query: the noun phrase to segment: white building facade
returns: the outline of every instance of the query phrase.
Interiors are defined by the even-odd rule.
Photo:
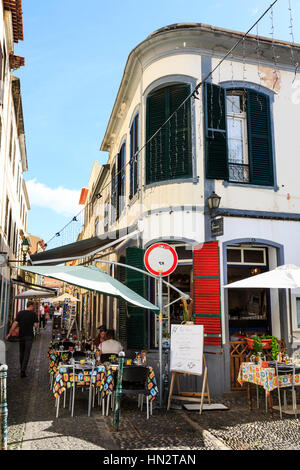
[[[14,55],[14,44],[23,39],[22,12],[22,2],[18,0],[9,2],[5,0],[1,2],[0,25],[0,69],[1,83],[0,126],[1,131],[0,138],[0,251],[8,259],[22,262],[21,244],[27,232],[27,214],[30,207],[26,186],[23,174],[28,170],[20,83],[20,80],[13,75],[13,70],[24,64],[24,59]],[[23,289],[16,284],[12,284],[11,279],[18,277],[18,273],[10,268],[11,263],[6,263],[0,267],[0,340],[5,336],[8,324],[14,317],[16,306],[13,301],[14,295]]]
[[[300,83],[296,64],[300,62],[300,46],[277,40],[253,36],[244,39],[241,33],[200,24],[177,24],[154,32],[130,53],[100,150],[109,152],[107,164],[99,169],[99,179],[93,174],[94,187],[89,189],[86,210],[88,215],[81,239],[114,234],[121,235],[138,228],[140,233],[102,251],[97,257],[144,269],[143,258],[145,250],[156,241],[174,244],[179,258],[178,268],[167,280],[193,299],[195,322],[204,325],[209,384],[213,395],[236,389],[237,370],[233,369],[242,357],[232,360],[240,338],[255,333],[273,335],[295,349],[300,343],[300,293],[292,292],[292,323],[287,313],[288,299],[286,291],[261,289],[227,290],[224,285],[271,269],[283,264],[300,264],[298,245],[300,234],[300,191],[296,176],[299,165],[300,142],[297,135],[300,98]],[[147,348],[155,366],[157,360],[158,324],[155,315],[102,296],[95,298],[89,292],[85,304],[95,326],[103,323],[117,330],[119,338],[127,348],[135,351]],[[99,266],[153,302],[157,302],[157,283],[147,277],[120,266],[110,266],[98,260]],[[164,304],[173,304],[164,310],[164,338],[167,343],[171,324],[183,322],[183,309],[172,289],[164,288]],[[221,198],[219,209],[212,214],[206,203],[213,192]],[[213,233],[212,225],[220,222],[224,221],[222,230]],[[224,60],[226,53],[240,40],[239,46]]]
[[[300,46],[251,35],[211,74],[225,54],[241,38],[243,34],[198,24],[165,27],[154,33],[134,49],[129,56],[101,149],[108,151],[112,181],[116,164],[119,177],[118,196],[125,196],[116,219],[112,217],[108,230],[132,225],[139,219],[143,221],[144,229],[138,241],[131,243],[143,250],[156,241],[165,241],[179,246],[179,271],[169,280],[193,296],[196,323],[204,324],[206,336],[206,351],[217,354],[208,354],[211,387],[214,394],[236,388],[232,378],[231,344],[242,336],[254,333],[272,334],[295,348],[300,342],[300,296],[294,291],[292,298],[292,326],[287,311],[288,298],[285,291],[264,289],[236,291],[223,289],[224,284],[289,263],[300,265],[298,242],[300,234],[300,189],[294,174],[297,170],[300,145],[297,136],[299,105],[299,81],[292,58],[298,62]],[[211,227],[212,215],[207,207],[207,200],[213,191],[222,199],[216,215],[222,216],[224,227],[217,238],[212,235]],[[154,321],[146,318],[144,326],[147,344],[150,349],[157,346]],[[190,98],[160,131],[163,123],[204,79],[208,79],[194,96]],[[172,322],[172,311],[166,317],[166,329]],[[155,290],[149,285],[151,299],[155,301]],[[115,250],[116,259],[127,255],[122,253]],[[166,302],[170,299],[170,292],[165,292]],[[214,371],[218,374],[218,381],[213,381]],[[199,244],[203,247],[199,250],[194,248]]]

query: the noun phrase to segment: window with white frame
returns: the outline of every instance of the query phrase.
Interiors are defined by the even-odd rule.
[[[244,91],[236,90],[229,90],[226,96],[227,116],[228,150],[229,180],[233,182],[237,182],[241,181],[245,182],[249,182],[249,167],[248,148],[247,125],[246,102],[246,96]]]
[[[267,262],[266,253],[266,248],[248,247],[237,247],[231,246],[227,248],[227,264],[231,265],[266,266]]]

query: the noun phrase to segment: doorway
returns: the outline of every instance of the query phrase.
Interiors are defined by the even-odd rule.
[[[265,288],[257,289],[244,288],[246,289],[228,289],[228,312],[230,340],[235,340],[241,337],[259,334],[271,334],[272,330],[270,308],[270,290]],[[268,263],[267,248],[257,247],[233,247],[229,246],[227,249],[227,278],[228,284],[260,274],[269,270]]]

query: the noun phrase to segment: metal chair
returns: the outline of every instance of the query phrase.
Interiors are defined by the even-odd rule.
[[[124,366],[123,372],[122,387],[122,394],[133,395],[138,395],[138,407],[143,408],[143,397],[146,396],[147,415],[147,419],[149,419],[149,415],[152,414],[152,404],[150,401],[150,397],[147,390],[146,391],[145,385],[148,375],[148,368],[141,366]],[[149,411],[149,403],[150,405],[150,414]]]
[[[65,365],[62,367],[66,368],[71,369],[73,377],[72,386],[70,389],[70,394],[69,409],[71,412],[71,416],[74,417],[75,398],[76,386],[76,382],[75,378],[78,373],[82,372],[82,370],[75,362],[71,365]],[[93,362],[92,366],[89,372],[90,379],[88,389],[89,394],[88,405],[88,416],[90,416],[93,397],[92,394],[93,379],[95,367],[95,362]],[[60,399],[60,395],[56,400],[56,419],[59,415]],[[66,404],[66,389],[64,395],[64,408]]]
[[[286,410],[287,408],[287,403],[286,394],[287,390],[291,390],[292,394],[292,404],[295,415],[295,418],[297,418],[297,405],[295,385],[295,371],[296,369],[295,364],[291,364],[291,365],[283,367],[281,365],[280,370],[280,376],[283,376],[288,374],[292,374],[292,383],[290,386],[286,387],[283,388],[284,398],[284,406]],[[278,397],[278,401],[280,414],[280,418],[282,419],[282,407],[280,391],[279,380],[279,369],[277,361],[275,365],[277,382]]]

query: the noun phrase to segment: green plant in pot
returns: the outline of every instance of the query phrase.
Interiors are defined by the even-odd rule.
[[[271,355],[273,360],[276,361],[278,357],[279,348],[278,345],[278,340],[275,336],[265,335],[263,336],[258,336],[251,338],[254,340],[253,345],[254,352],[256,356],[262,355],[263,351],[262,339],[263,340],[267,339],[271,340]]]
[[[254,337],[253,347],[255,356],[257,357],[261,354],[263,353],[263,349],[260,337]]]

